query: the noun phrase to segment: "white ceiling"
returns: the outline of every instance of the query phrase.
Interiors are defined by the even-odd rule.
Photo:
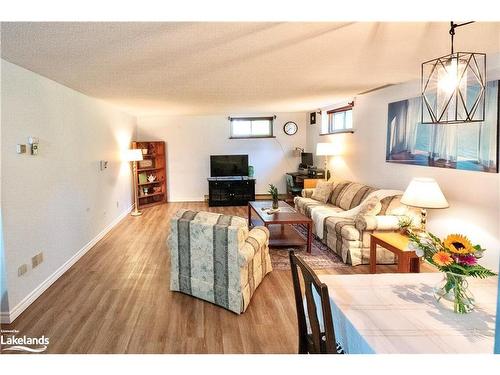
[[[374,88],[419,78],[421,62],[449,53],[449,23],[376,23],[372,22],[298,23],[174,23],[93,23],[56,22],[52,23],[2,23],[1,34],[2,58],[91,96],[112,102],[129,112],[138,115],[163,114],[255,113],[309,110],[325,106]],[[486,23],[481,22],[457,29],[455,49],[491,53],[500,52],[500,23]]]

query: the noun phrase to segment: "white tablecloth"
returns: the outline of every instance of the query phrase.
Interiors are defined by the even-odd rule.
[[[320,280],[328,285],[336,338],[346,353],[352,354],[387,353],[493,353],[495,329],[495,314],[497,298],[497,276],[482,280],[469,278],[470,289],[476,298],[476,308],[473,312],[463,315],[457,314],[440,305],[433,297],[433,288],[443,276],[441,273],[407,274],[334,275],[319,275]]]

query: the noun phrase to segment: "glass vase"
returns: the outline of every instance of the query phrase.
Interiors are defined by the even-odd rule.
[[[474,310],[475,304],[475,300],[473,294],[470,292],[466,276],[445,271],[443,279],[434,287],[434,295],[437,301],[443,305],[451,309],[451,307],[456,314],[465,314]]]
[[[278,209],[279,205],[278,198],[273,198],[272,207],[272,209],[276,209],[274,210]]]

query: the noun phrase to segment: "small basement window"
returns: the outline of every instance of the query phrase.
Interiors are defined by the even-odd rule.
[[[273,117],[231,117],[230,120],[231,133],[230,138],[233,139],[258,138],[266,138],[273,137]]]
[[[321,127],[321,135],[340,133],[347,132],[353,132],[352,114],[353,106],[351,103],[350,105],[343,107],[327,111],[327,121],[322,122]]]

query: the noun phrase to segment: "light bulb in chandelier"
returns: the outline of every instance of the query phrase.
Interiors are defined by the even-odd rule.
[[[458,59],[459,58],[454,57],[449,59],[440,69],[438,75],[438,88],[443,91],[447,94],[451,94],[457,89],[459,85],[466,85],[467,81],[466,70],[467,63]]]

